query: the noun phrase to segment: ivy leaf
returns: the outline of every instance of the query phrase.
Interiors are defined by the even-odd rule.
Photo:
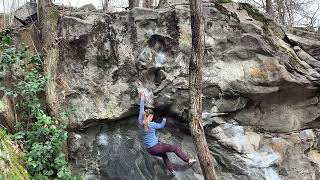
[[[11,44],[12,43],[12,39],[9,37],[8,36],[4,36],[2,39],[3,42],[7,44]]]

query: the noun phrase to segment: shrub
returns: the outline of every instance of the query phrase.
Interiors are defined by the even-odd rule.
[[[13,99],[20,111],[22,111],[20,118],[25,119],[32,117],[37,120],[33,123],[20,127],[18,132],[14,135],[15,141],[21,144],[25,144],[24,149],[26,155],[27,167],[28,172],[32,179],[75,179],[71,174],[62,151],[62,146],[66,139],[67,135],[62,122],[57,119],[51,117],[43,110],[45,109],[41,103],[38,97],[43,92],[48,80],[44,73],[40,55],[35,55],[29,52],[27,47],[18,50],[12,43],[10,30],[5,30],[0,33],[0,78],[10,77],[10,80],[5,83],[0,84],[0,92],[2,92]]]

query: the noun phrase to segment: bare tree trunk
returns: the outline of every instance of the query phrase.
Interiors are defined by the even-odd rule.
[[[129,9],[131,9],[135,7],[136,5],[136,0],[129,0]]]
[[[266,0],[266,11],[269,15],[273,15],[272,2],[272,0]]]
[[[103,10],[107,10],[109,6],[109,0],[104,0],[103,3]]]
[[[285,6],[287,13],[287,25],[292,26],[294,22],[294,20],[292,10],[293,10],[291,4],[291,2],[287,0],[285,0]]]
[[[213,163],[209,149],[207,143],[205,136],[204,129],[201,121],[202,107],[202,69],[204,54],[204,20],[202,10],[202,4],[201,0],[191,0],[190,8],[191,12],[192,43],[192,57],[190,61],[189,68],[189,82],[190,104],[191,130],[191,132],[195,145],[198,157],[205,180],[216,180],[217,178],[214,168]]]
[[[58,22],[60,17],[60,13],[57,9],[52,6],[52,0],[38,0],[38,27],[41,33],[40,40],[43,46],[42,52],[46,55],[44,58],[44,68],[45,72],[50,78],[46,87],[46,102],[49,108],[50,115],[54,116],[58,115],[59,105],[59,97],[56,92],[57,92],[56,76],[57,66],[59,58],[59,47],[58,47],[60,39],[59,37]]]
[[[143,7],[147,8],[151,8],[152,6],[152,2],[153,4],[152,0],[143,0]]]
[[[285,12],[284,3],[283,1],[285,0],[277,0],[277,9],[278,19],[281,24],[285,25]]]
[[[3,14],[3,28],[6,27],[6,9],[5,0],[2,0],[3,8],[4,13]]]
[[[158,6],[163,6],[166,2],[166,0],[159,0],[157,7]]]

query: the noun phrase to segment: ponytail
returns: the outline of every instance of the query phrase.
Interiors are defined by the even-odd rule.
[[[149,124],[148,117],[149,115],[153,115],[154,114],[152,110],[150,109],[146,109],[144,112],[143,116],[143,120],[142,125],[145,132],[147,132],[149,129]]]

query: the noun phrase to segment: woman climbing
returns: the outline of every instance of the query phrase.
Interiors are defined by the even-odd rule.
[[[156,129],[158,129],[163,128],[166,123],[166,119],[164,117],[161,123],[152,122],[153,117],[154,113],[151,109],[148,109],[144,110],[144,92],[140,92],[140,108],[138,120],[139,124],[139,129],[140,133],[142,136],[144,145],[147,150],[151,155],[156,156],[162,157],[166,167],[171,173],[173,175],[175,175],[175,172],[171,163],[167,155],[167,152],[173,152],[180,158],[191,166],[196,160],[188,157],[182,150],[175,145],[168,144],[160,142],[158,140],[156,136]]]

